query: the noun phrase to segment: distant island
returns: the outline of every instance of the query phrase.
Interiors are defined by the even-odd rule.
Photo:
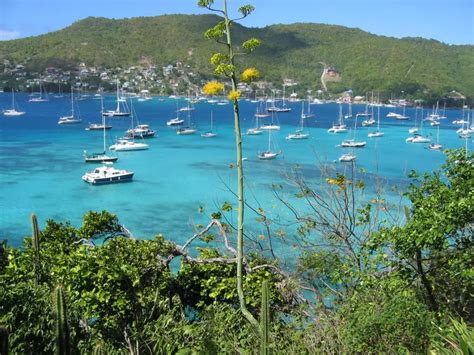
[[[474,45],[449,45],[433,40],[418,38],[399,39],[371,34],[358,29],[323,24],[297,23],[289,25],[273,25],[262,28],[249,28],[236,24],[233,33],[238,43],[250,37],[257,37],[262,40],[262,45],[249,60],[249,64],[258,67],[262,74],[262,81],[247,90],[257,96],[259,90],[281,89],[285,82],[288,94],[294,92],[304,98],[308,93],[334,95],[350,90],[356,95],[371,93],[383,101],[395,96],[410,99],[422,99],[429,103],[442,99],[471,102],[474,95]],[[60,82],[66,92],[71,84],[92,91],[99,89],[113,90],[117,77],[128,91],[148,90],[155,94],[184,94],[197,91],[213,74],[208,55],[218,48],[204,37],[202,32],[219,21],[219,17],[212,15],[165,15],[156,17],[143,17],[119,20],[90,17],[77,22],[62,30],[35,37],[0,42],[0,89],[9,90],[13,88],[23,91],[36,91],[41,77],[48,91],[57,91]],[[321,80],[325,71],[334,74],[338,80]]]

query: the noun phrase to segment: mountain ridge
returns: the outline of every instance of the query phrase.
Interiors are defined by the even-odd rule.
[[[260,68],[264,80],[281,83],[284,78],[293,78],[305,88],[319,88],[318,83],[322,68],[320,62],[333,66],[342,74],[342,81],[331,85],[330,89],[335,91],[351,88],[360,93],[375,91],[398,94],[402,91],[415,95],[438,96],[453,90],[459,91],[470,97],[474,96],[474,46],[447,44],[436,40],[417,37],[405,37],[401,39],[369,33],[358,28],[350,28],[338,25],[299,22],[292,24],[275,24],[262,27],[246,27],[235,23],[233,34],[237,44],[252,36],[262,40],[262,46],[251,55],[245,58],[246,64]],[[135,17],[124,19],[111,19],[103,17],[90,17],[77,21],[61,30],[42,35],[0,42],[0,59],[20,61],[30,57],[29,66],[40,69],[50,65],[72,67],[83,61],[89,65],[111,67],[137,64],[141,58],[148,58],[158,66],[180,61],[192,63],[200,74],[209,75],[213,72],[209,62],[210,55],[220,49],[216,44],[204,38],[203,32],[221,19],[213,14],[199,15],[167,14],[159,16]]]

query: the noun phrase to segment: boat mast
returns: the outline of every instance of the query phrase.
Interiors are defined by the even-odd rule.
[[[12,87],[12,110],[15,110],[14,97],[14,90]]]
[[[117,79],[117,105],[116,112],[119,113],[120,111],[119,90],[119,79]]]
[[[74,116],[74,108],[73,93],[73,88],[71,85],[71,114],[73,118]]]
[[[103,149],[105,155],[106,149],[106,136],[105,117],[102,113],[103,113],[103,97],[101,96],[101,114],[102,118],[103,132]]]

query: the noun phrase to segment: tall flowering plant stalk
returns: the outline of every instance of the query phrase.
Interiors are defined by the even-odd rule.
[[[238,86],[238,76],[240,81],[248,83],[258,78],[259,74],[258,70],[254,68],[250,68],[240,71],[235,64],[235,58],[242,55],[249,54],[257,48],[260,44],[259,39],[252,38],[242,43],[238,52],[233,46],[231,34],[232,24],[247,17],[254,11],[254,7],[250,5],[241,6],[238,10],[241,16],[234,19],[229,19],[227,4],[227,0],[222,0],[222,9],[214,8],[214,0],[198,0],[198,6],[209,9],[211,11],[221,14],[223,20],[205,32],[205,37],[221,44],[225,47],[225,51],[214,53],[211,58],[211,62],[215,67],[215,74],[230,79],[232,88],[228,95],[228,99],[232,102],[233,107],[236,153],[236,164],[238,177],[237,182],[238,211],[237,230],[237,291],[241,310],[243,314],[250,323],[258,327],[259,323],[247,309],[243,289],[243,266],[244,244],[243,238],[244,234],[244,174],[242,160],[242,139],[239,110],[239,103],[240,93],[237,88]],[[223,92],[224,85],[216,81],[211,81],[204,86],[203,90],[206,95],[217,95]]]

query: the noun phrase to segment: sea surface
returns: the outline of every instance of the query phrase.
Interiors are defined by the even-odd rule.
[[[58,118],[70,113],[70,97],[54,98],[50,94],[50,102],[30,103],[27,94],[16,94],[16,100],[21,110],[26,111],[26,115],[17,117],[0,116],[0,239],[8,240],[9,245],[19,246],[23,237],[30,234],[29,216],[33,212],[38,215],[41,227],[50,219],[69,222],[79,227],[83,214],[90,210],[107,210],[118,215],[121,222],[138,238],[151,238],[158,234],[182,244],[196,231],[196,224],[207,224],[210,215],[227,201],[235,205],[233,193],[236,189],[235,148],[232,106],[197,103],[190,119],[200,132],[209,130],[211,110],[213,114],[216,138],[204,138],[199,134],[178,137],[174,129],[166,126],[166,121],[176,116],[176,108],[188,105],[184,99],[156,98],[143,102],[134,101],[133,105],[139,122],[149,124],[157,131],[157,137],[145,140],[151,146],[148,151],[121,152],[116,167],[136,172],[132,183],[94,186],[85,183],[80,176],[96,167],[83,161],[83,151],[102,151],[102,132],[84,130],[89,122],[100,122],[100,100],[90,99],[76,102],[83,122],[77,125],[57,125]],[[296,191],[288,178],[295,167],[314,186],[325,185],[321,167],[347,174],[351,164],[337,162],[340,155],[348,150],[336,146],[345,138],[349,138],[354,133],[330,134],[326,131],[338,117],[338,105],[334,103],[310,106],[316,117],[305,120],[305,130],[311,135],[309,140],[289,141],[284,138],[299,127],[301,102],[289,102],[292,112],[276,114],[275,118],[281,125],[281,130],[272,134],[272,148],[283,153],[274,161],[259,161],[256,154],[267,149],[269,135],[243,136],[243,151],[247,193],[247,201],[256,208],[262,207],[272,219],[291,221],[291,215],[286,207],[275,197],[273,184],[281,184],[290,200],[304,210],[302,202],[290,196]],[[399,196],[391,190],[392,185],[402,190],[408,183],[407,173],[413,169],[422,172],[436,171],[446,160],[442,152],[426,149],[426,144],[411,144],[404,141],[409,136],[408,129],[414,125],[415,109],[407,109],[406,114],[412,117],[410,121],[397,121],[385,115],[394,108],[381,107],[381,128],[386,134],[381,138],[368,138],[367,133],[376,127],[360,127],[356,130],[357,140],[367,140],[366,148],[354,150],[357,155],[356,170],[366,172],[357,176],[366,180],[368,191],[373,191],[376,181],[382,180],[387,187],[387,196],[397,202]],[[466,142],[458,138],[452,121],[461,117],[461,111],[446,110],[447,117],[440,126],[439,141],[447,148],[465,147]],[[110,145],[131,126],[131,118],[108,118],[114,128],[106,134]],[[242,132],[255,125],[254,113],[259,104],[241,100]],[[257,222],[255,213],[248,212],[246,225],[248,230],[257,234],[264,233],[264,227]],[[0,111],[10,108],[11,95],[3,92],[0,96]],[[423,132],[435,141],[437,130],[425,122]],[[115,109],[115,96],[106,96],[104,104],[106,109]],[[353,105],[353,113],[364,111],[365,105]],[[472,140],[467,140],[468,148],[472,150]],[[352,127],[355,120],[349,120],[347,126]],[[235,222],[235,217],[231,214],[228,221]],[[180,114],[187,121],[187,112]]]

